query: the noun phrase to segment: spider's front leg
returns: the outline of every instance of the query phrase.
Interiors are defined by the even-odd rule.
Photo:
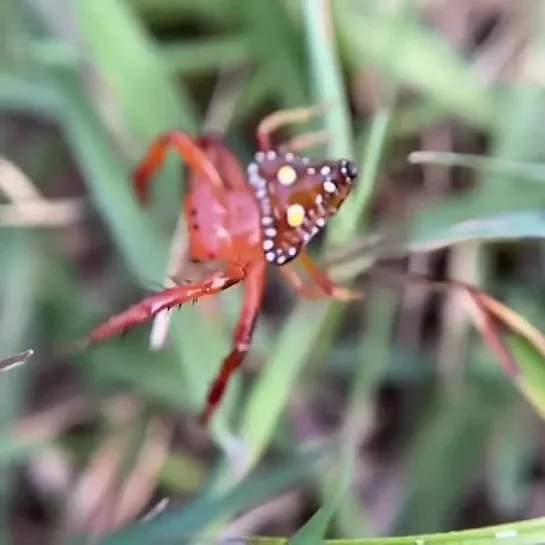
[[[200,173],[218,188],[223,188],[223,183],[217,169],[201,147],[189,134],[179,131],[171,131],[162,134],[151,143],[145,156],[135,170],[133,176],[133,189],[139,201],[143,204],[148,201],[149,182],[155,173],[160,169],[164,162],[169,149],[174,149],[193,171]]]
[[[200,417],[204,425],[208,423],[218,407],[223,397],[230,378],[241,365],[248,351],[259,314],[264,290],[266,265],[264,261],[259,261],[249,266],[245,284],[245,293],[243,307],[234,334],[233,348],[230,353],[224,360],[221,368],[208,393],[206,405]]]
[[[149,320],[162,311],[208,295],[216,294],[236,284],[245,279],[246,271],[243,267],[231,266],[223,272],[211,274],[199,282],[172,287],[152,295],[133,305],[124,311],[114,316],[91,331],[86,338],[87,343],[93,343],[100,342],[114,336],[122,334],[128,329]]]

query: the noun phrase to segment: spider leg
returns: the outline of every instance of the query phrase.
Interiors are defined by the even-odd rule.
[[[320,299],[328,297],[326,293],[318,286],[315,283],[305,284],[303,280],[292,263],[288,263],[281,267],[280,266],[280,271],[299,296],[311,299]]]
[[[224,145],[223,141],[219,136],[211,135],[203,135],[198,140],[199,145],[221,175],[224,187],[228,189],[246,188],[247,184],[247,179],[246,174],[237,157]]]
[[[212,184],[219,188],[224,187],[220,175],[217,169],[197,142],[189,134],[179,131],[171,131],[159,135],[150,145],[146,154],[135,169],[133,176],[133,189],[139,201],[143,204],[147,203],[149,183],[153,175],[159,170],[166,159],[166,155],[170,148],[174,149],[193,171],[202,173]]]
[[[257,130],[257,138],[259,147],[263,151],[273,148],[270,138],[272,133],[283,126],[307,122],[326,112],[332,105],[331,101],[311,107],[280,110],[273,113],[265,117],[259,124]]]
[[[283,151],[293,151],[291,152],[301,151],[315,146],[328,144],[330,140],[330,133],[326,130],[318,130],[295,136],[284,143],[279,147]]]
[[[124,311],[112,317],[92,330],[86,339],[87,343],[95,343],[123,333],[128,329],[151,319],[163,310],[171,308],[204,296],[216,294],[245,279],[246,271],[241,267],[230,266],[227,270],[209,276],[199,282],[171,287],[150,296],[131,306]]]
[[[242,363],[248,351],[260,310],[265,282],[265,274],[266,266],[264,260],[250,265],[245,282],[245,293],[243,306],[234,334],[233,347],[230,353],[224,360],[221,367],[208,392],[206,405],[200,417],[202,421],[206,426],[217,409],[224,395],[229,380]]]
[[[362,299],[363,295],[361,292],[340,286],[333,281],[326,272],[322,271],[310,256],[305,248],[299,255],[299,260],[313,281],[315,285],[304,285],[297,273],[289,263],[281,268],[288,280],[298,293],[304,297],[313,298],[321,298],[316,293],[315,288],[320,287],[323,291],[323,296],[332,298],[341,301],[352,301]],[[286,271],[283,270],[289,267]]]

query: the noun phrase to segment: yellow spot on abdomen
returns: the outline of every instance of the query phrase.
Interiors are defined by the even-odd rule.
[[[290,186],[295,182],[297,178],[297,174],[294,168],[289,165],[284,165],[278,169],[277,174],[277,178],[280,183],[285,186]]]
[[[298,227],[302,225],[304,221],[305,217],[305,210],[303,206],[299,204],[294,204],[289,206],[286,213],[286,217],[288,225],[292,227]]]

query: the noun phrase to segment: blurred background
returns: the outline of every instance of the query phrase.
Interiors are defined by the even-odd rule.
[[[27,363],[0,374],[0,537],[3,543],[86,543],[202,543],[205,536],[295,536],[303,544],[327,538],[366,538],[459,530],[541,516],[545,511],[545,457],[541,419],[502,371],[494,354],[477,333],[460,294],[398,276],[404,272],[437,280],[454,278],[480,286],[540,328],[544,325],[544,217],[545,95],[545,4],[538,0],[3,0],[0,7],[0,358],[33,349]],[[170,254],[187,243],[183,228],[175,237],[186,174],[174,153],[156,179],[151,207],[141,210],[130,192],[130,172],[153,138],[164,130],[219,131],[244,166],[255,152],[255,128],[262,118],[278,109],[306,106],[330,100],[335,104],[322,118],[286,130],[283,137],[326,128],[331,140],[311,151],[314,157],[350,157],[360,164],[358,187],[322,237],[313,241],[310,252],[338,281],[364,290],[365,301],[350,304],[300,300],[276,269],[269,270],[266,296],[251,350],[210,430],[197,422],[208,385],[228,350],[243,298],[240,287],[172,313],[168,341],[161,351],[149,350],[150,324],[136,328],[122,337],[76,353],[66,348],[96,324],[165,284]],[[545,385],[536,355],[521,351],[518,362],[532,359],[531,385],[537,392]]]

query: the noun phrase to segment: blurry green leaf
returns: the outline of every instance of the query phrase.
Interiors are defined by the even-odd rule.
[[[327,483],[327,497],[321,508],[294,534],[290,540],[290,545],[312,545],[322,542],[327,532],[328,526],[344,495],[349,488],[353,478],[354,468],[353,464],[345,463],[349,460],[345,459],[341,462],[341,466],[337,471],[337,467],[329,475],[329,479],[325,479]]]
[[[480,162],[478,171],[479,182],[474,189],[439,203],[434,203],[421,209],[411,222],[416,230],[441,228],[448,224],[502,211],[516,212],[524,208],[534,207],[542,198],[542,190],[539,184],[525,184],[521,186],[521,178],[527,180],[531,176],[535,182],[538,178],[535,167],[535,163],[544,159],[541,142],[545,136],[545,93],[541,86],[522,83],[512,87],[503,97],[496,124],[492,125],[492,135],[493,143],[489,158]],[[520,166],[520,162],[534,162],[524,169]]]
[[[545,518],[536,518],[524,521],[480,528],[444,533],[415,535],[403,537],[398,537],[366,539],[345,539],[323,540],[323,543],[329,543],[333,545],[425,545],[429,544],[446,545],[496,545],[500,544],[534,545],[545,541]],[[244,537],[231,539],[242,545],[290,545],[290,539],[279,537],[272,538],[264,537]],[[123,534],[119,539],[115,535],[101,542],[102,545],[123,545],[127,543],[139,544],[148,542],[142,541],[135,537],[133,542],[129,542]],[[194,541],[201,545],[205,545],[216,539],[206,536],[201,539],[193,535]],[[160,536],[160,541],[153,541],[159,545],[170,543],[169,534]],[[182,543],[189,542],[189,537],[175,533],[175,539]],[[225,539],[227,544],[230,539]]]
[[[198,126],[188,97],[184,96],[182,88],[175,89],[160,59],[159,51],[148,35],[126,0],[111,0],[106,11],[100,3],[93,0],[77,0],[75,4],[79,22],[84,38],[101,73],[111,87],[130,126],[146,144],[159,133],[166,130],[180,127],[186,130],[195,130]]]
[[[18,112],[31,112],[45,117],[54,119],[57,117],[61,107],[61,102],[58,96],[55,92],[46,82],[40,81],[32,81],[13,75],[6,73],[0,73],[0,111],[4,110]]]
[[[353,373],[349,404],[344,421],[343,429],[340,437],[341,449],[335,481],[336,485],[322,479],[321,488],[325,497],[321,518],[325,520],[325,513],[329,513],[329,517],[334,516],[339,535],[354,537],[369,533],[370,526],[364,506],[356,490],[351,489],[351,480],[346,476],[356,466],[360,450],[362,427],[361,415],[371,412],[379,384],[388,366],[392,336],[392,327],[398,304],[398,295],[394,290],[375,287],[367,298],[367,304],[364,310],[364,319],[369,324],[355,354],[356,363]]]
[[[308,106],[309,102],[305,81],[305,66],[303,61],[301,44],[297,39],[292,23],[288,17],[284,7],[275,0],[261,0],[257,3],[253,0],[240,0],[235,4],[241,17],[246,22],[249,44],[261,69],[268,72],[281,104],[281,108],[288,108]]]
[[[162,485],[178,492],[189,493],[195,493],[201,489],[207,477],[207,473],[205,464],[190,456],[179,453],[174,453],[170,452],[161,471],[160,477],[160,481]]]
[[[73,45],[59,39],[42,39],[30,42],[30,52],[35,60],[40,63],[42,67],[46,68],[50,67],[57,68],[77,68],[81,60],[78,52]]]
[[[240,426],[240,436],[249,452],[245,469],[250,470],[258,461],[266,448],[291,394],[293,386],[304,364],[314,352],[316,341],[331,318],[332,321],[338,316],[340,304],[330,304],[328,308],[313,308],[312,304],[300,303],[298,307],[284,323],[280,329],[278,338],[274,345],[275,349],[269,357],[250,393]]]
[[[496,106],[489,89],[480,82],[478,76],[448,44],[446,40],[421,24],[413,24],[405,39],[404,46],[397,51],[396,63],[391,66],[392,71],[402,84],[410,86],[441,107],[464,118],[467,122],[475,126],[485,127],[490,125],[494,118]],[[390,54],[387,46],[388,36],[406,32],[404,20],[393,20],[385,14],[381,15],[376,11],[366,10],[366,6],[357,0],[346,0],[343,2],[334,4],[336,17],[342,30],[342,39],[352,66],[357,69],[371,66],[384,70],[390,65]]]
[[[85,365],[82,370],[94,386],[108,386],[117,385],[125,388],[129,387],[131,391],[153,398],[162,403],[166,403],[170,406],[185,409],[191,408],[188,402],[186,393],[183,387],[183,374],[170,349],[157,354],[150,355],[143,342],[131,344],[119,341],[110,342],[105,346],[94,348],[82,361]]]
[[[246,36],[237,34],[223,37],[184,41],[180,43],[170,43],[163,45],[159,51],[162,61],[171,73],[185,73],[211,71],[245,64],[251,60],[251,53]]]
[[[507,176],[530,182],[545,183],[545,164],[541,163],[535,163],[519,160],[511,160],[500,157],[491,157],[467,154],[463,154],[447,152],[425,151],[417,151],[410,154],[408,159],[410,163],[417,164],[431,164],[455,167],[462,167],[472,169],[481,173],[491,175],[498,175]]]
[[[39,275],[42,256],[35,233],[28,230],[7,231],[3,229],[0,233],[0,252],[3,264],[0,274],[0,345],[3,357],[11,355],[24,349],[28,344],[30,331],[38,300],[40,283]],[[26,365],[6,372],[0,372],[0,424],[4,434],[10,436],[14,431],[14,423],[23,403],[26,385],[31,368]],[[35,445],[20,444],[11,437],[5,437],[0,444],[0,458],[3,462],[0,466],[0,539],[6,544],[9,533],[8,520],[10,512],[13,482],[13,473],[9,463],[28,455]]]
[[[506,341],[520,369],[521,376],[519,378],[520,386],[523,392],[538,411],[542,417],[545,417],[545,357],[543,353],[540,353],[532,343],[521,335],[508,335]]]
[[[403,537],[398,537],[362,539],[345,539],[323,540],[323,543],[329,543],[333,545],[425,545],[429,544],[448,545],[498,545],[498,543],[523,545],[522,544],[534,545],[543,541],[545,534],[545,519],[540,518],[526,521],[495,526],[444,533],[415,535]],[[269,538],[253,537],[246,540],[247,545],[288,545],[291,541],[281,538]]]
[[[328,153],[333,157],[343,157],[347,159],[354,159],[350,113],[340,63],[338,57],[335,37],[332,33],[330,15],[327,3],[318,3],[313,0],[301,0],[311,73],[313,77],[312,95],[314,99],[312,103],[331,103],[332,107],[323,114],[323,125],[329,136]]]
[[[527,406],[521,407],[521,398],[517,396],[516,401],[508,405],[505,416],[503,417],[500,425],[496,427],[497,431],[490,453],[491,460],[488,486],[491,500],[502,513],[520,513],[530,495],[532,486],[528,477],[528,470],[537,453],[536,445],[533,439],[535,420],[531,417]]]
[[[468,307],[472,314],[475,325],[488,345],[495,354],[503,370],[542,418],[545,418],[545,335],[520,314],[486,293],[473,290],[465,290],[473,305]]]
[[[444,229],[416,229],[411,235],[411,242],[408,247],[411,251],[420,252],[432,251],[468,241],[497,242],[508,241],[515,241],[525,239],[545,239],[545,213],[540,209],[534,209],[517,212],[509,212],[482,216],[455,224]]]
[[[170,543],[172,540],[185,538],[189,540],[199,531],[226,512],[233,513],[253,506],[281,492],[288,487],[307,479],[324,464],[324,448],[320,447],[300,456],[291,463],[265,473],[253,475],[225,494],[205,493],[182,510],[170,509],[149,522],[142,524],[136,524],[101,541],[101,545],[134,545],[154,543],[158,545]]]
[[[54,443],[51,438],[44,439],[43,437],[19,437],[11,432],[0,432],[0,440],[2,441],[0,451],[0,464],[2,467],[0,474],[4,480],[5,475],[1,475],[6,471],[4,468],[15,462],[19,463],[33,458],[39,450]],[[3,484],[7,484],[6,480]]]
[[[414,13],[410,5],[406,0],[402,0],[392,11],[386,22],[385,32],[382,37],[383,57],[383,68],[386,82],[382,89],[383,97],[380,106],[375,113],[370,123],[368,137],[363,143],[362,149],[358,152],[359,164],[364,165],[363,171],[350,199],[344,204],[336,223],[332,224],[328,233],[328,241],[334,243],[350,237],[349,233],[355,233],[361,223],[367,223],[367,218],[362,217],[367,211],[377,178],[390,127],[391,117],[401,79],[398,74],[399,50],[403,50],[406,42],[414,25]],[[342,25],[338,25],[338,40],[342,43],[345,29]]]
[[[131,4],[138,8],[147,19],[152,23],[159,25],[171,24],[176,21],[180,21],[198,18],[201,25],[222,27],[231,24],[236,20],[231,5],[231,0],[200,0],[197,3],[192,0],[131,0]]]
[[[82,170],[91,196],[95,201],[110,229],[118,247],[132,272],[143,286],[154,281],[157,285],[162,282],[167,253],[167,241],[159,235],[146,213],[139,208],[132,194],[129,182],[130,178],[128,168],[115,153],[111,140],[89,103],[80,82],[72,72],[59,70],[54,73],[54,81],[63,100],[64,124],[68,142]]]
[[[364,165],[358,184],[353,192],[352,199],[343,204],[342,215],[343,221],[335,227],[336,231],[331,230],[331,244],[350,239],[349,233],[356,233],[366,212],[377,181],[382,156],[388,134],[390,118],[390,111],[389,106],[378,110],[371,123],[369,136],[361,153],[362,158],[359,164]]]
[[[425,420],[414,439],[409,457],[403,504],[391,532],[400,535],[426,530],[436,531],[451,524],[459,501],[474,475],[488,439],[493,421],[491,407],[487,405],[480,392],[472,391],[441,399],[437,400],[436,406],[426,411]]]
[[[398,109],[393,115],[391,131],[394,136],[399,138],[419,133],[427,128],[431,128],[446,120],[449,116],[448,112],[441,108],[437,105],[422,98],[421,102],[404,108],[400,105]]]
[[[233,117],[239,124],[244,121],[268,100],[274,94],[271,83],[272,76],[269,71],[258,68],[249,78],[245,86],[242,90],[239,96],[234,110]],[[252,148],[255,145],[253,139],[251,143]],[[236,154],[242,159],[241,154]]]
[[[25,230],[10,231],[0,230],[0,252],[2,256],[3,267],[0,276],[0,293],[2,304],[0,308],[0,344],[2,357],[9,356],[24,349],[29,341],[27,337],[31,327],[40,291],[39,273],[42,256],[38,242],[35,237],[35,233]],[[0,400],[2,419],[8,420],[14,416],[18,401],[21,374],[19,370],[14,372],[0,373],[0,387],[3,391]]]

